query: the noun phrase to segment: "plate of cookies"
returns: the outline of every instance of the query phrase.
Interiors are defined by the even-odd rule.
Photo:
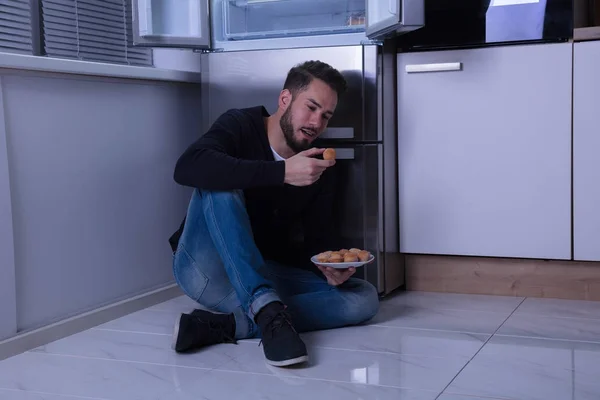
[[[333,268],[344,269],[352,267],[356,268],[368,264],[374,260],[374,256],[369,251],[356,248],[352,248],[350,249],[342,249],[335,251],[326,251],[311,257],[311,262],[318,266],[333,267]]]

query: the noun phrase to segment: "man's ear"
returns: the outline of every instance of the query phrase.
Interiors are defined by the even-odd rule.
[[[287,109],[290,105],[292,101],[292,96],[291,92],[287,89],[283,89],[285,90],[282,90],[279,96],[279,100],[278,104],[279,108],[283,111],[286,111]]]

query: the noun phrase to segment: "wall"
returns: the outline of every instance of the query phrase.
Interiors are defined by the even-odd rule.
[[[4,135],[0,135],[0,285],[0,338],[14,335],[14,329],[28,330],[172,283],[171,258],[168,237],[178,226],[185,212],[190,191],[175,184],[172,175],[177,157],[200,132],[201,87],[195,84],[34,72],[0,70],[4,118]],[[15,295],[11,296],[9,281],[13,268]],[[14,269],[11,264],[10,239],[14,241]],[[12,206],[12,236],[7,213]]]
[[[9,186],[9,175],[6,142],[6,132],[3,124],[0,124],[0,339],[7,337],[16,331],[16,309],[15,286],[15,275],[12,224],[12,216]],[[3,120],[2,92],[0,90],[0,120]]]
[[[158,48],[153,48],[153,56],[154,66],[158,68],[201,73],[201,53],[186,49]]]

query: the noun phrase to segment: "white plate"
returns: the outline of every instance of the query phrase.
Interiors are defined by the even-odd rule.
[[[364,265],[368,264],[374,260],[374,257],[371,253],[369,260],[365,261],[350,262],[332,263],[327,263],[319,262],[316,258],[318,255],[311,257],[311,262],[318,266],[322,266],[335,268],[340,269],[346,269],[352,267],[357,268]]]

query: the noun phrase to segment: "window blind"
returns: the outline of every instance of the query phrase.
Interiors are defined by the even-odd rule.
[[[134,47],[132,41],[131,12],[132,0],[41,0],[42,9],[43,43],[45,54],[52,57],[69,58],[90,61],[145,66],[153,66],[152,49]]]
[[[31,14],[30,0],[0,0],[0,52],[22,53],[31,55],[33,52]]]

